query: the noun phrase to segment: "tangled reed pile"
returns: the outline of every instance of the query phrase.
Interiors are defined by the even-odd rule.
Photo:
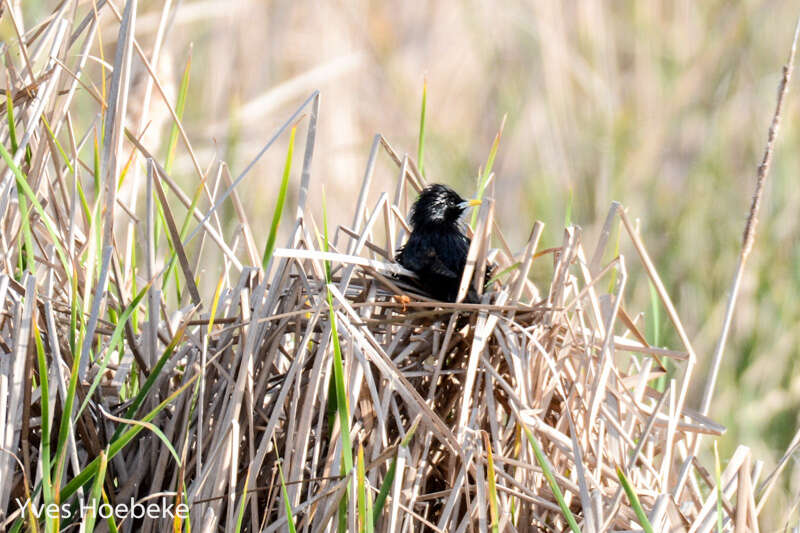
[[[539,251],[542,223],[534,223],[528,242],[514,253],[495,224],[491,187],[477,217],[462,290],[492,263],[497,266],[479,304],[434,302],[415,292],[393,259],[409,230],[404,216],[424,181],[411,159],[398,155],[381,135],[376,137],[350,224],[328,234],[326,222],[306,208],[308,196],[319,193],[312,179],[313,150],[320,100],[315,92],[277,132],[265,150],[305,112],[308,118],[297,210],[289,242],[269,252],[264,270],[261,263],[235,188],[247,170],[220,193],[228,169],[217,160],[202,173],[173,107],[165,100],[211,206],[204,212],[142,144],[140,132],[125,131],[131,56],[150,66],[131,30],[136,10],[101,2],[80,20],[67,2],[20,40],[25,60],[11,75],[2,138],[4,164],[0,187],[0,529],[38,526],[148,532],[187,527],[183,518],[111,518],[71,513],[53,520],[30,512],[39,503],[151,501],[158,498],[189,506],[192,528],[202,531],[284,531],[289,521],[302,531],[433,531],[632,530],[649,521],[657,531],[708,532],[720,522],[726,531],[756,530],[758,515],[784,461],[761,483],[762,465],[740,446],[717,477],[696,459],[702,435],[719,435],[724,429],[686,404],[698,357],[641,240],[621,206],[613,203],[598,242],[588,248],[578,227],[565,228],[562,246]],[[630,315],[625,306],[631,261],[640,264],[683,345],[669,349],[649,345],[640,329],[641,315]],[[96,13],[111,10],[120,22],[117,54],[107,95],[79,81],[97,29]],[[210,253],[226,262],[214,299],[202,301],[196,281]],[[376,158],[385,152],[398,166],[397,186],[391,194],[370,191]],[[70,117],[78,85],[100,114],[84,131],[75,131]],[[231,245],[213,212],[232,201],[241,223]],[[116,195],[119,176],[130,169],[134,185],[126,198],[146,197],[143,208]],[[177,228],[175,209],[181,203],[197,226],[188,238]],[[152,239],[157,207],[170,236],[169,248]],[[183,275],[177,305],[165,296],[173,267]],[[616,223],[630,255],[614,255],[607,243]],[[537,261],[552,263],[552,278],[531,281],[530,271]],[[90,138],[101,127],[101,141],[92,153]],[[140,263],[130,260],[131,243],[139,247]],[[163,86],[150,67],[150,88]]]

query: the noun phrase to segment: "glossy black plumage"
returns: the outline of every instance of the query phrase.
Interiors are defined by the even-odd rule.
[[[405,268],[417,274],[421,288],[434,299],[452,302],[456,299],[470,244],[470,239],[464,235],[459,220],[466,209],[470,204],[449,187],[439,184],[433,184],[424,189],[412,207],[409,218],[412,229],[411,235],[395,259]],[[476,302],[478,297],[471,287],[464,301]]]

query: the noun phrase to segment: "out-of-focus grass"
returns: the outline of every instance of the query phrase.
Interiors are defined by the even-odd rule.
[[[472,196],[477,172],[505,112],[509,116],[494,166],[499,221],[513,249],[521,250],[534,220],[547,222],[542,247],[558,246],[568,205],[572,222],[582,225],[591,243],[612,199],[620,200],[641,223],[641,232],[695,344],[702,376],[717,337],[754,179],[774,101],[776,85],[798,12],[796,5],[759,0],[733,4],[723,0],[672,3],[453,2],[421,6],[398,2],[348,4],[345,8],[307,3],[213,2],[200,11],[187,2],[176,15],[166,39],[166,60],[181,64],[192,41],[195,66],[184,117],[197,153],[207,162],[213,152],[225,155],[233,170],[244,167],[295,102],[317,87],[324,93],[312,179],[325,183],[331,205],[352,201],[352,183],[359,179],[373,133],[381,131],[400,152],[416,153],[419,131],[419,86],[426,78],[425,171],[428,180],[447,182]],[[788,99],[754,252],[750,261],[710,415],[730,428],[719,441],[722,456],[729,456],[736,444],[746,444],[770,464],[783,452],[800,420],[800,303],[800,249],[798,167],[798,91],[793,87]],[[253,227],[268,227],[278,190],[273,186],[285,146],[268,152],[239,189]],[[137,39],[152,42],[160,2],[141,1]],[[635,308],[646,308],[650,298],[647,280],[635,270],[630,273]],[[778,509],[800,486],[797,466],[771,498]],[[27,0],[21,3],[25,21],[41,20],[55,1]],[[197,182],[184,151],[179,151],[174,177],[183,184]],[[377,196],[395,175],[380,161],[371,192]],[[222,223],[230,235],[238,221],[226,206]],[[677,340],[669,327],[662,329],[660,343],[676,347]],[[0,19],[0,38],[13,36],[8,15]],[[548,259],[534,262],[533,276],[549,274]],[[106,47],[114,46],[115,28],[100,32]],[[699,404],[700,389],[693,391],[688,405]],[[88,123],[94,117],[74,115],[72,119]]]

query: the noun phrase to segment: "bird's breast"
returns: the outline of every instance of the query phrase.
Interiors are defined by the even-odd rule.
[[[448,231],[442,231],[438,232],[430,240],[435,243],[437,257],[450,269],[459,273],[463,270],[469,246],[469,240],[457,229],[451,229]]]

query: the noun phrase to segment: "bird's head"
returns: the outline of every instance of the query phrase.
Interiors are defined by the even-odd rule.
[[[428,226],[455,225],[461,216],[467,208],[480,204],[480,200],[465,200],[457,193],[447,186],[440,184],[434,184],[427,187],[422,191],[412,207],[410,215],[411,224],[414,229]]]

